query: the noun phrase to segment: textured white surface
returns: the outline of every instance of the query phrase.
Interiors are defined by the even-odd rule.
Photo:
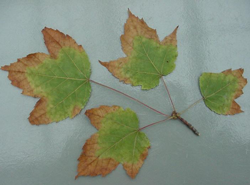
[[[91,78],[125,92],[166,113],[171,113],[171,108],[163,84],[151,91],[141,91],[140,88],[122,84],[97,62],[99,60],[106,61],[118,58],[124,55],[121,49],[119,37],[123,32],[123,26],[128,16],[127,11],[128,7],[135,15],[144,18],[148,25],[156,29],[161,39],[170,33],[178,24],[178,50],[179,54],[175,71],[165,78],[177,108],[180,111],[199,98],[198,77],[203,72],[219,72],[229,68],[236,69],[241,67],[245,69],[244,76],[250,79],[250,1],[231,1],[227,0],[213,1],[188,1],[184,0],[172,1],[162,0],[156,1],[146,0],[142,1],[126,0],[121,1],[111,0],[76,0],[68,1],[45,0],[41,1],[25,0],[20,1],[0,0],[0,65],[9,64],[28,54],[36,52],[47,52],[40,32],[45,26],[57,29],[72,36],[78,44],[82,44],[89,56],[93,72]],[[200,138],[196,136],[178,121],[167,122],[144,130],[151,142],[152,147],[149,151],[149,155],[135,180],[130,179],[120,165],[114,172],[104,178],[100,177],[81,177],[75,181],[77,161],[84,143],[96,130],[84,115],[84,111],[72,120],[68,119],[60,122],[44,126],[31,126],[27,119],[37,99],[21,95],[21,90],[11,85],[6,72],[0,70],[0,185],[53,185],[92,184],[115,185],[140,184],[149,185],[153,184],[162,185],[209,185],[250,185],[250,131],[249,114],[250,84],[246,86],[243,94],[237,101],[245,112],[235,116],[221,116],[212,112],[202,103],[184,114],[184,118],[194,125],[201,134]],[[161,116],[120,95],[93,84],[93,93],[85,110],[102,105],[118,105],[131,108],[138,113],[141,126],[160,120]]]

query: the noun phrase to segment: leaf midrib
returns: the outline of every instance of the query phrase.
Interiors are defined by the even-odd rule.
[[[52,108],[56,107],[63,102],[68,98],[74,93],[81,87],[85,84],[87,83],[85,82],[80,85],[75,89],[73,90],[75,91],[73,91],[67,95],[64,99],[57,103],[55,106],[51,107]],[[49,108],[48,110],[50,110]]]
[[[108,118],[118,125],[120,125],[126,127],[135,131],[136,129],[136,132],[138,128],[135,128],[127,125],[119,122],[115,120],[110,117]]]
[[[152,65],[160,76],[160,72],[159,71],[152,60],[151,59],[146,51],[142,41],[142,39],[140,36],[140,41],[145,54]]]
[[[137,132],[140,132],[137,130],[135,131],[130,133],[126,135],[118,141],[104,151],[99,155],[97,156],[98,158],[112,148],[126,138],[131,135]]]
[[[37,74],[31,73],[27,73],[25,74],[30,74],[34,75],[47,77],[51,78],[55,78],[69,80],[84,81],[88,79],[81,78],[77,78],[65,77],[55,76],[47,75],[36,73]]]
[[[52,106],[47,109],[45,109],[47,110],[43,112],[43,113],[36,117],[36,118],[41,116],[45,114],[49,111],[53,109],[63,102],[68,98],[74,93],[81,87],[85,84],[86,84],[87,81],[81,84],[75,89],[65,97],[63,98],[65,99],[63,99],[55,105]]]
[[[50,35],[54,40],[61,48],[62,51],[66,54],[73,64],[77,69],[80,73],[81,73],[87,78],[85,74],[85,73],[82,72],[78,67],[70,56],[69,54],[68,56],[68,53],[64,51],[64,49],[60,43],[48,32],[46,31],[48,35]]]
[[[205,100],[210,97],[218,93],[224,89],[232,83],[230,81],[229,83],[221,88],[215,92],[203,98],[205,99]]]
[[[28,74],[33,75],[42,76],[51,78],[55,78],[69,80],[73,80],[82,81],[89,80],[86,78],[87,79],[81,78],[73,78],[66,76],[68,77],[54,76],[48,75],[37,73],[36,74],[27,72],[25,71],[11,70],[9,71],[14,72],[16,72]]]

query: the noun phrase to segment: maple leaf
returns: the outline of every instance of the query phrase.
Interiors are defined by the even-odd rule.
[[[86,104],[90,96],[91,90],[89,79],[91,72],[90,63],[87,55],[82,46],[77,44],[70,36],[64,34],[59,31],[48,28],[44,28],[42,32],[44,36],[45,44],[50,54],[38,53],[31,54],[26,57],[22,58],[8,66],[4,66],[0,69],[10,72],[8,76],[14,86],[23,89],[22,94],[35,97],[40,97],[40,100],[36,104],[34,109],[30,114],[29,120],[31,124],[39,125],[40,124],[47,124],[54,121],[58,122],[68,117],[72,118],[81,111],[81,110]]]
[[[131,110],[129,108],[125,110],[118,106],[101,106],[98,108],[94,108],[86,111],[86,115],[90,120],[93,125],[98,129],[98,132],[92,135],[86,142],[83,147],[83,152],[79,158],[78,171],[78,175],[75,177],[91,175],[92,176],[100,175],[104,176],[112,171],[121,163],[129,176],[134,179],[148,154],[148,148],[150,147],[150,143],[146,135],[139,130],[139,121],[135,113]]]
[[[211,109],[213,111],[219,114],[229,115],[233,115],[242,112],[241,108],[234,100],[243,94],[242,90],[247,83],[247,79],[243,78],[242,74],[243,74],[244,70],[240,68],[241,69],[233,70],[229,69],[224,71],[220,73],[204,73],[199,77],[200,90],[203,97],[203,99],[207,107]]]
[[[163,76],[167,75],[172,72],[175,68],[175,61],[177,57],[177,44],[176,35],[178,26],[169,36],[166,37],[160,42],[157,34],[155,29],[150,28],[143,20],[135,16],[129,11],[129,17],[124,27],[124,35],[121,36],[121,40],[122,48],[127,57],[120,58],[116,60],[108,62],[99,62],[104,66],[117,78],[121,81],[134,86],[142,85],[141,86],[142,89],[151,89],[155,87],[159,84],[159,79]]]

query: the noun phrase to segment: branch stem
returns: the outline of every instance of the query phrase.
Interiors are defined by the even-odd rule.
[[[176,111],[175,107],[173,102],[169,91],[165,81],[164,80],[163,76],[162,75],[161,80],[162,80],[166,90],[171,103],[173,110]]]
[[[193,131],[194,134],[198,136],[200,136],[200,133],[189,123],[184,119],[178,115],[177,114],[177,118],[183,123],[192,131]]]
[[[143,127],[139,128],[138,131],[140,131],[146,128],[154,125],[168,120],[172,119],[172,116],[170,116],[166,118],[157,122],[152,123]]]
[[[100,83],[93,80],[89,79],[89,81],[96,84],[109,89],[125,96],[139,103],[155,112],[156,112],[164,116],[170,116],[159,111],[144,103],[139,100],[128,95],[120,91],[113,88]]]

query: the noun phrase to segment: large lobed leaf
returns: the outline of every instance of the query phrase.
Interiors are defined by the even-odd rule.
[[[234,100],[243,94],[242,90],[247,83],[247,79],[245,79],[242,75],[244,71],[243,69],[239,69],[235,70],[228,69],[220,73],[204,73],[200,76],[199,81],[200,89],[205,103],[207,107],[211,109],[213,111],[219,114],[229,115],[233,115],[242,112],[241,108],[240,107]]]
[[[73,117],[81,111],[81,110],[86,104],[90,96],[91,90],[89,79],[91,72],[90,63],[87,55],[82,46],[77,44],[71,37],[60,32],[49,28],[44,28],[42,32],[44,36],[45,43],[50,55],[42,53],[37,53],[31,54],[26,57],[22,58],[8,66],[4,66],[0,69],[10,72],[8,76],[13,85],[23,89],[22,94],[35,97],[40,97],[40,99],[31,113],[29,119],[30,123],[38,125],[41,124],[47,124],[54,121],[58,122],[68,117]]]
[[[150,147],[150,143],[146,135],[138,130],[139,128],[139,121],[136,115],[132,110],[128,109],[124,110],[118,106],[101,106],[98,108],[94,108],[86,111],[86,115],[90,120],[93,125],[98,129],[98,132],[92,135],[86,142],[83,147],[83,152],[79,158],[78,171],[78,175],[75,177],[91,175],[92,176],[100,175],[105,176],[117,167],[120,162],[123,166],[127,173],[133,179],[137,174],[143,163],[148,154],[148,148]]]
[[[141,85],[141,89],[151,89],[155,87],[159,84],[159,79],[163,76],[167,75],[172,72],[175,68],[175,61],[177,57],[177,42],[176,38],[177,28],[168,36],[166,37],[160,42],[157,34],[155,30],[151,28],[141,19],[135,16],[129,11],[129,17],[124,27],[124,35],[121,36],[121,40],[122,48],[127,57],[120,58],[116,60],[108,62],[99,62],[104,66],[116,77],[120,80],[128,84],[135,86]]]

